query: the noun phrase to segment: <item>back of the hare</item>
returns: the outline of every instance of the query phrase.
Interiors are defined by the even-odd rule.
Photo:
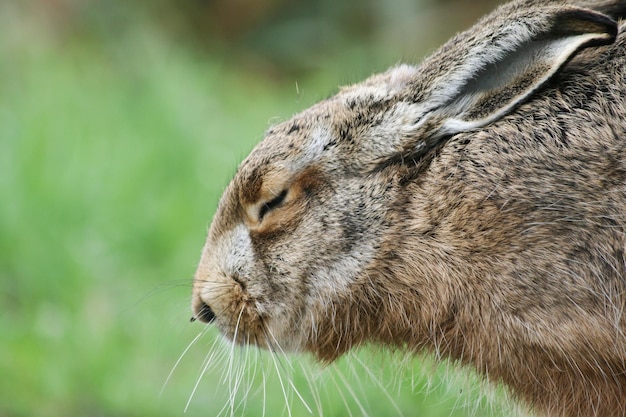
[[[507,4],[469,30],[459,35],[418,66],[402,65],[350,87],[273,128],[242,164],[219,204],[194,282],[194,318],[215,323],[230,340],[275,349],[310,352],[323,361],[331,361],[355,346],[371,342],[415,350],[429,350],[472,367],[492,381],[505,383],[513,394],[541,416],[626,416],[626,71],[626,27],[620,20],[626,11],[626,1],[575,2],[525,0]]]

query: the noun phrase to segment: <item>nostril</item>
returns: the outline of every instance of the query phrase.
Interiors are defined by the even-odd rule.
[[[202,303],[198,309],[196,315],[191,319],[196,319],[201,321],[205,323],[210,323],[215,320],[216,316],[212,310],[206,303],[202,302]]]

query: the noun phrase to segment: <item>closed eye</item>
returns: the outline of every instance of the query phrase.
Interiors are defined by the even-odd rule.
[[[261,221],[267,213],[281,205],[284,201],[287,195],[287,189],[285,189],[273,199],[261,205],[259,212],[259,221]]]

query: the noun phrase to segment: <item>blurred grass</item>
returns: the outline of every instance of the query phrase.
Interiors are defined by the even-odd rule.
[[[342,74],[357,80],[375,68],[361,65],[342,72],[329,63],[328,71],[293,82],[276,81],[232,67],[222,56],[207,56],[161,36],[156,28],[140,24],[102,38],[53,36],[44,21],[5,6],[0,14],[0,233],[0,416],[181,416],[215,335],[212,330],[190,349],[161,395],[160,390],[175,362],[202,327],[188,322],[190,283],[212,213],[221,192],[240,161],[273,121],[284,119],[328,94],[333,86],[347,81]],[[396,355],[378,355],[374,361],[366,350],[355,359],[348,358],[321,375],[324,416],[362,415],[362,411],[351,390],[372,416],[399,415],[380,386],[385,386],[405,416],[495,415],[475,393],[460,393],[469,383],[456,383],[445,364],[427,377],[422,374],[423,360],[401,362]],[[227,359],[222,365],[205,373],[186,415],[216,415],[228,401],[228,381],[221,378]],[[285,400],[270,357],[263,355],[257,361],[267,369],[266,402],[268,416],[286,415]],[[249,398],[245,412],[238,407],[237,415],[263,415],[263,394]],[[308,403],[315,403],[304,374],[297,370],[292,377]],[[369,58],[357,48],[335,66]],[[307,415],[306,409],[292,392],[293,415]],[[258,373],[251,386],[262,386],[262,376]],[[365,371],[358,361],[371,364],[371,371]],[[377,374],[380,382],[366,376],[370,372]],[[308,359],[295,357],[295,364]]]

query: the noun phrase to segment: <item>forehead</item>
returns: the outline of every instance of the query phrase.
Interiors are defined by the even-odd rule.
[[[323,150],[324,145],[328,143],[331,139],[333,127],[333,120],[341,111],[341,105],[334,97],[319,103],[296,115],[289,120],[273,126],[267,130],[263,139],[252,151],[239,167],[237,175],[242,184],[261,176],[269,169],[280,167],[287,168],[291,166],[309,162],[318,156]]]
[[[264,138],[253,150],[240,166],[235,179],[239,189],[246,191],[244,196],[246,201],[255,201],[264,179],[269,171],[281,171],[288,175],[295,173],[312,163],[324,159],[340,157],[333,150],[340,147],[349,153],[357,150],[366,136],[366,131],[379,124],[398,99],[397,95],[391,94],[390,85],[397,87],[396,73],[374,76],[363,83],[343,88],[334,96],[318,103],[293,117],[289,120],[271,127],[266,133]]]

